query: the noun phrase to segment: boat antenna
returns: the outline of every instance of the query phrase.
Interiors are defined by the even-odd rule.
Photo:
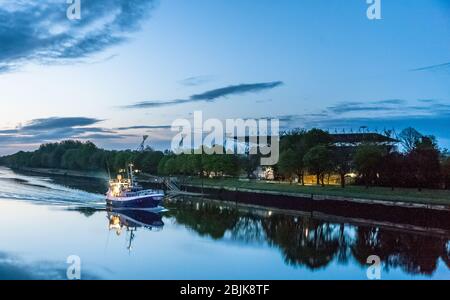
[[[126,168],[127,179],[130,180],[131,180],[129,172],[129,165],[127,165]]]
[[[132,248],[132,243],[135,237],[134,231],[137,229],[131,228],[130,231],[129,243],[127,247],[127,248],[129,252],[130,255]]]
[[[130,181],[131,186],[133,186],[134,182],[133,166],[132,162],[131,164],[130,162],[128,165],[127,171]]]
[[[108,174],[109,180],[111,180],[111,174],[109,166],[107,159],[105,162]]]

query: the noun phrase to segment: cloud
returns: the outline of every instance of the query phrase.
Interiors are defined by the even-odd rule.
[[[120,134],[103,134],[100,133],[96,134],[90,134],[79,136],[74,136],[73,139],[80,140],[115,140],[122,139],[126,137],[134,137],[137,135],[132,135],[126,134],[128,135]]]
[[[434,99],[418,99],[419,102],[424,103],[435,103],[439,101],[435,99]]]
[[[186,78],[180,81],[179,83],[185,86],[198,86],[209,82],[213,79],[212,78],[211,76],[194,76],[196,77],[192,77]]]
[[[298,128],[318,128],[341,131],[345,129],[348,133],[351,130],[356,131],[362,126],[367,126],[371,130],[394,129],[398,131],[410,126],[414,127],[425,134],[431,134],[436,136],[440,142],[448,143],[450,136],[447,129],[450,128],[450,104],[442,103],[436,99],[419,99],[413,103],[403,100],[394,101],[386,100],[367,102],[367,104],[388,103],[388,108],[381,106],[372,107],[367,110],[368,107],[364,106],[362,102],[348,102],[343,105],[337,105],[322,113],[296,114],[278,116],[283,130]],[[372,110],[379,110],[383,113],[377,114],[368,114]],[[342,106],[346,109],[333,109]],[[450,147],[450,143],[443,146]]]
[[[273,102],[273,99],[268,99],[264,100],[257,100],[256,103],[260,104],[264,103],[268,103]]]
[[[0,0],[0,72],[8,72],[29,62],[34,62],[44,64],[54,64],[71,62],[84,59],[126,41],[130,33],[138,30],[141,23],[149,14],[155,4],[155,0],[107,0],[81,1],[81,20],[71,21],[67,19],[66,12],[68,5],[66,1],[56,0],[25,1],[19,0]]]
[[[90,126],[103,121],[99,119],[82,117],[49,117],[51,118],[35,119],[30,121],[23,125],[19,125],[15,128],[6,129],[0,130],[0,144],[29,144],[42,143],[67,139],[77,138],[84,139],[90,138],[95,139],[105,139],[108,137],[112,139],[116,139],[120,137],[115,131],[100,127]]]
[[[246,93],[253,93],[275,88],[283,84],[280,80],[275,82],[262,83],[250,84],[243,84],[221,88],[205,92],[204,93],[191,96],[190,98],[195,101],[212,101],[218,98],[234,95],[238,95]]]
[[[110,148],[124,148],[128,147],[130,143],[134,144],[140,141],[136,138],[142,136],[139,134],[132,134],[124,131],[136,129],[146,129],[152,132],[152,146],[164,141],[164,147],[167,147],[167,142],[172,137],[168,135],[166,130],[170,129],[171,125],[139,125],[109,129],[97,125],[105,120],[95,118],[81,117],[52,117],[36,119],[20,124],[13,128],[8,128],[0,129],[0,155],[3,155],[16,152],[20,150],[30,150],[43,143],[56,142],[64,140],[76,140],[91,141],[102,147],[103,146]]]
[[[414,72],[421,71],[441,71],[450,70],[450,62],[446,62],[448,63],[445,63],[433,65],[422,67],[410,70],[410,71]]]
[[[11,71],[11,70],[10,66],[6,65],[4,65],[0,64],[0,74],[3,73]]]
[[[156,125],[152,126],[142,125],[136,125],[138,126],[134,126],[124,127],[116,128],[116,130],[126,131],[127,130],[148,129],[169,129],[173,126],[169,125]]]
[[[401,99],[384,99],[386,100],[381,100],[369,102],[342,102],[337,105],[329,107],[326,109],[332,112],[338,114],[354,112],[363,112],[390,111],[397,110],[399,105],[402,105],[406,103],[406,101]]]
[[[398,116],[403,117],[417,116],[419,117],[423,116],[450,115],[450,104],[440,102],[436,99],[419,99],[413,103],[400,99],[386,99],[388,100],[383,100],[368,102],[365,104],[362,102],[345,102],[329,107],[325,110],[319,113],[299,114],[280,116],[280,121],[291,122],[302,120],[311,120],[309,119],[330,121],[335,120],[347,120],[355,118],[358,119],[360,114],[364,118],[371,118],[375,119],[379,118],[392,117]],[[368,117],[366,113],[371,112],[376,112],[378,111],[383,112],[380,114],[372,114]]]
[[[406,103],[406,101],[402,99],[384,99],[386,100],[382,100],[371,102],[374,104],[385,104],[400,105]]]
[[[276,88],[284,84],[280,81],[273,82],[234,85],[204,92],[204,93],[192,95],[187,99],[178,99],[166,101],[149,101],[139,102],[125,107],[137,109],[150,108],[183,104],[202,101],[213,102],[221,98],[236,95],[240,95],[248,93],[255,93]]]
[[[378,106],[370,106],[350,105],[337,105],[339,106],[329,107],[327,109],[335,113],[341,113],[356,112],[360,112],[367,111],[365,112],[376,111],[381,111],[392,110],[396,109],[392,107]]]
[[[74,127],[79,126],[85,126],[92,125],[96,123],[103,121],[98,119],[93,118],[77,117],[68,117],[62,118],[52,117],[50,118],[40,119],[36,119],[31,121],[26,125],[21,128],[21,130],[46,130],[58,128]]]

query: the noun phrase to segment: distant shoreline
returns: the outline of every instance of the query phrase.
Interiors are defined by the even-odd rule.
[[[383,194],[379,193],[382,188],[374,187],[366,190],[362,187],[357,186],[355,187],[349,186],[345,189],[329,187],[321,188],[323,187],[293,185],[274,183],[244,181],[240,181],[236,179],[230,180],[219,180],[205,179],[203,183],[205,189],[215,190],[216,192],[225,191],[243,193],[249,193],[291,197],[303,199],[308,199],[315,202],[326,201],[330,201],[343,203],[347,202],[352,203],[379,205],[396,207],[425,209],[441,211],[450,211],[450,191],[440,191],[441,194],[446,194],[446,197],[431,199],[429,192],[436,193],[436,191],[421,192],[417,192],[413,189],[397,189],[392,192],[386,188]],[[42,168],[26,168],[10,168],[14,170],[50,175],[109,180],[106,172],[92,171],[81,171],[60,169]],[[199,190],[202,186],[200,178],[196,178],[182,184],[183,187]]]
[[[50,175],[64,176],[88,178],[103,179],[107,180],[108,179],[108,175],[106,173],[97,171],[84,171],[68,170],[62,169],[40,168],[33,168],[24,167],[20,168],[12,168],[10,169],[21,171]]]

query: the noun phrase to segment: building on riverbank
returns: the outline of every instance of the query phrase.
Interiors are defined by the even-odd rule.
[[[386,152],[390,152],[397,147],[399,140],[392,138],[386,134],[382,134],[375,132],[361,132],[355,133],[338,133],[330,134],[331,140],[331,147],[332,151],[338,151],[347,154],[342,156],[351,158],[356,151],[358,147],[364,144],[371,144],[383,148]],[[255,173],[256,177],[262,180],[274,180],[276,176],[273,167],[259,166]],[[324,177],[325,184],[337,185],[341,183],[341,175],[331,173]],[[317,180],[316,176],[306,172],[303,178],[304,184],[315,184]],[[352,170],[345,177],[346,183],[352,183],[357,176],[356,172]],[[251,148],[250,141],[251,141],[250,137],[245,137],[246,149]],[[299,178],[294,178],[294,182],[299,182]],[[280,137],[280,143],[283,138],[287,137],[285,136]]]

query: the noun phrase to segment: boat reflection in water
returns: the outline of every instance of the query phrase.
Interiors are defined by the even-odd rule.
[[[164,222],[162,221],[162,217],[158,212],[146,210],[134,209],[115,209],[109,208],[107,211],[107,217],[109,222],[108,227],[110,231],[115,231],[118,236],[122,234],[125,231],[127,235],[128,243],[127,249],[130,250],[132,249],[132,243],[135,237],[135,233],[139,228],[143,228],[147,230],[154,231],[161,231],[164,226]]]

